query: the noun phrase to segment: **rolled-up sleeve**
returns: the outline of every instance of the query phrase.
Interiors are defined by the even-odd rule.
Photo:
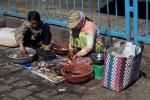
[[[95,41],[95,32],[87,32],[87,43],[85,47],[83,49],[78,52],[79,57],[80,56],[84,56],[90,52],[91,52],[92,48],[93,49]]]
[[[73,43],[72,31],[70,30],[69,43],[69,47],[71,50]]]
[[[86,48],[91,48],[92,49],[94,45],[95,39],[95,33],[91,32],[88,32],[87,35],[87,43]]]

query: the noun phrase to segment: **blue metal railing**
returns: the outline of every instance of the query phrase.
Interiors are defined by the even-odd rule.
[[[124,2],[125,3],[121,4],[125,6],[125,17],[122,17],[123,21],[124,19],[124,24],[120,23],[122,21],[120,21],[118,13],[119,9],[118,2],[120,0],[24,0],[24,6],[17,5],[19,4],[17,3],[22,1],[20,0],[8,0],[4,3],[8,5],[4,7],[1,3],[0,6],[0,16],[5,15],[17,17],[22,18],[27,18],[27,12],[31,10],[35,10],[39,11],[42,17],[43,21],[44,21],[50,24],[58,25],[63,27],[67,27],[67,24],[66,17],[71,10],[81,10],[86,14],[84,15],[88,16],[97,23],[98,29],[98,33],[106,35],[113,36],[125,39],[129,41],[131,40],[131,35],[134,34],[133,37],[135,42],[139,42],[150,43],[149,30],[149,4],[150,0],[128,0],[124,0]],[[142,31],[144,35],[141,35],[139,27],[139,15],[138,17],[139,11],[138,4],[140,1],[144,1],[146,5],[145,7],[146,11],[145,26],[143,26],[144,31]],[[110,15],[110,9],[112,9],[110,5],[110,1],[114,1],[114,5],[115,13],[112,20],[112,15]],[[106,15],[101,13],[101,9],[105,4],[107,9],[107,11]],[[129,19],[131,19],[131,13],[133,13],[133,21]],[[24,11],[19,11],[20,7],[24,9]],[[133,5],[133,6],[130,5],[132,1]],[[131,28],[132,26],[132,22],[133,24],[133,28]]]
[[[119,26],[120,27],[118,23],[119,19],[118,21],[118,11],[117,13],[118,9],[117,4],[117,0],[115,0],[115,17],[116,15],[115,20],[116,25],[113,26],[115,26],[115,30],[112,30],[111,20],[110,20],[111,18],[110,17],[109,10],[112,8],[109,8],[109,0],[104,0],[106,1],[107,13],[107,27],[105,30],[103,27],[100,14],[101,13],[100,10],[100,4],[101,6],[100,2],[101,4],[100,0],[98,0],[98,20],[100,27],[98,32],[105,35],[113,36],[121,38],[123,38],[129,41],[130,39],[130,31],[129,33],[130,29],[130,22],[129,18],[130,18],[129,12],[128,10],[124,11],[126,12],[125,17],[126,15],[125,20],[125,26],[126,30],[122,32],[122,31],[119,30]],[[125,0],[125,6],[128,7],[129,5],[129,3]]]
[[[0,6],[0,16],[2,16],[4,12],[3,6],[1,4]]]
[[[126,38],[128,38],[128,41],[131,37],[131,34],[130,36],[131,31],[130,26],[131,28],[130,23],[130,0],[125,0],[125,21],[126,21],[125,25],[126,31],[125,29],[127,36],[126,34]]]
[[[143,34],[140,34],[139,29],[140,31],[139,26],[139,14],[138,10],[141,8],[138,7],[138,3],[140,3],[136,0],[133,0],[133,8],[134,8],[133,12],[133,16],[134,20],[133,18],[134,23],[133,27],[134,33],[134,41],[137,42],[141,42],[148,43],[149,45],[150,41],[150,37],[149,34],[150,36],[149,31],[149,18],[148,20],[149,16],[148,11],[149,11],[148,6],[148,2],[150,2],[150,0],[145,0],[146,6],[146,12],[145,10],[146,14],[146,16],[145,20],[146,18],[145,23],[145,30],[143,30]]]

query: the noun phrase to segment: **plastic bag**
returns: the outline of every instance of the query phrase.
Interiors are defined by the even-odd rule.
[[[126,42],[126,44],[122,53],[123,56],[126,57],[134,56],[140,53],[141,52],[141,48],[140,48],[131,42]]]

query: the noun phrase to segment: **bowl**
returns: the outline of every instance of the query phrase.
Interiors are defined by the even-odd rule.
[[[103,64],[104,56],[104,54],[102,53],[92,53],[90,56],[91,60],[92,58],[93,63],[98,64]]]
[[[22,57],[17,57],[19,54],[19,48],[12,48],[8,49],[5,51],[5,55],[8,57],[11,62],[19,64],[23,64],[32,62],[34,60],[36,53],[36,51],[34,49],[26,47],[26,49],[28,56]]]
[[[77,64],[73,64],[71,65],[67,65],[61,69],[61,73],[64,77],[67,82],[72,83],[82,83],[88,81],[91,77],[93,70],[93,69],[91,65]]]
[[[53,49],[56,54],[61,55],[67,55],[69,52],[69,44],[65,43],[61,43],[60,42],[53,44]]]

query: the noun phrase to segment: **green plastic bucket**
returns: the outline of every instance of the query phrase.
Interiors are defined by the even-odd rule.
[[[98,79],[102,79],[104,67],[104,65],[99,65],[93,64],[92,66],[94,70],[95,78]]]

